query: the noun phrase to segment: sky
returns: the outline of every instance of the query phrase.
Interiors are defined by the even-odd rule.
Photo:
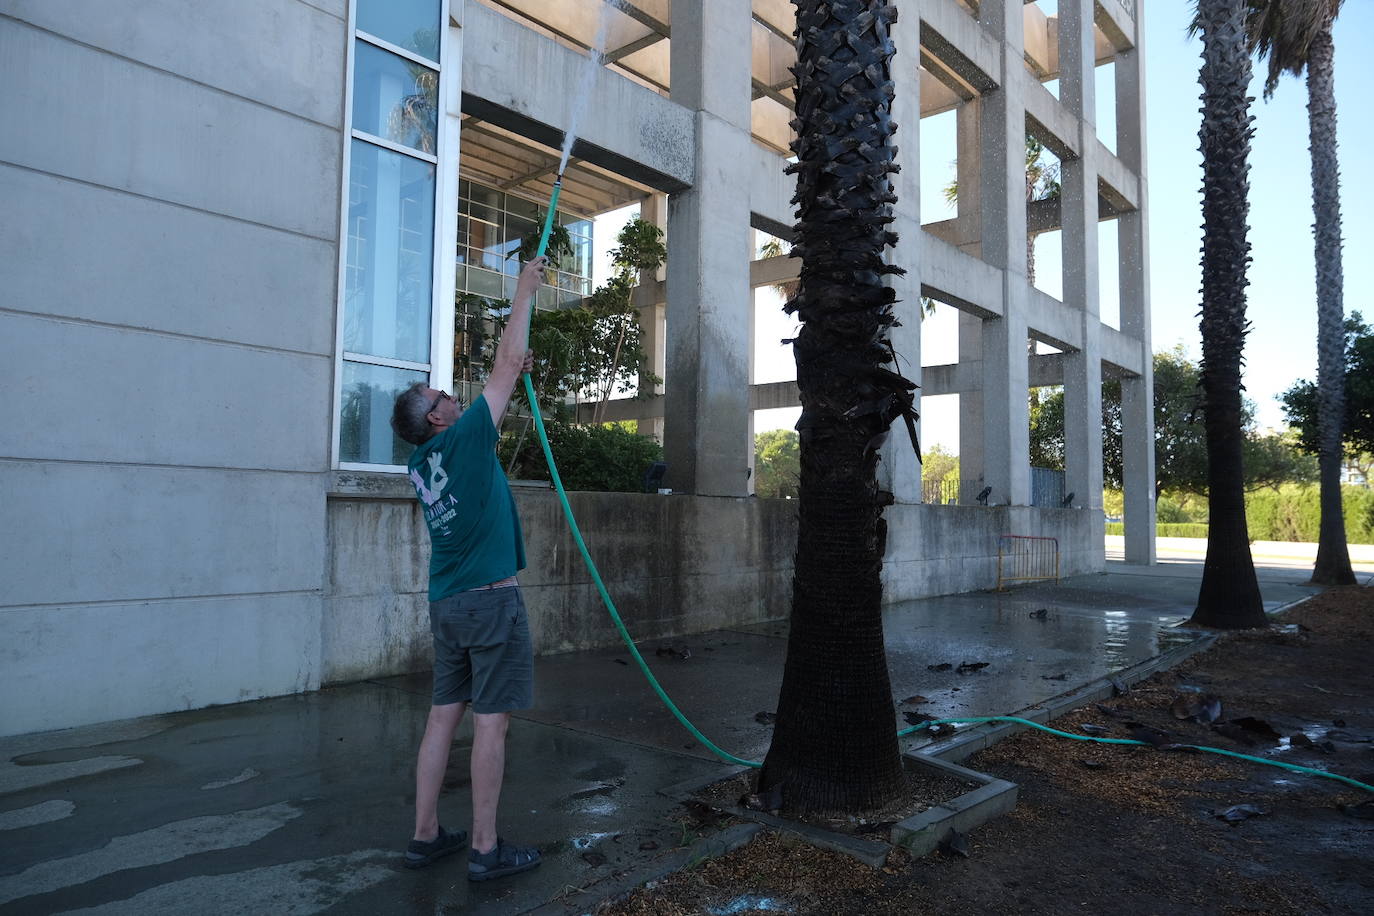
[[[1255,133],[1251,147],[1250,237],[1253,261],[1249,271],[1248,316],[1253,326],[1245,342],[1245,395],[1255,403],[1261,427],[1278,428],[1285,422],[1276,396],[1298,380],[1316,378],[1315,288],[1305,80],[1285,75],[1271,100],[1262,99],[1264,67],[1257,64],[1251,89]],[[1158,353],[1180,343],[1191,359],[1199,358],[1200,214],[1201,156],[1198,150],[1200,40],[1186,36],[1192,0],[1136,0],[1146,18],[1146,114],[1150,236],[1150,287],[1153,349]],[[1374,0],[1348,0],[1335,27],[1336,86],[1342,189],[1345,312],[1362,310],[1367,320],[1374,316],[1374,194],[1356,167],[1374,148],[1374,120],[1367,107],[1374,94]],[[951,113],[922,120],[921,145],[922,222],[952,217],[940,191],[953,177],[954,117]],[[779,297],[765,288],[756,297],[755,382],[795,379],[790,349],[777,343],[795,332],[795,323],[781,312]],[[922,443],[957,452],[958,428],[955,396],[922,399]],[[951,362],[956,330],[955,315],[944,306],[922,328],[923,363]],[[1098,238],[1103,265],[1100,293],[1102,320],[1116,324],[1115,229],[1104,222]],[[1037,244],[1037,285],[1054,296],[1060,293],[1058,233],[1040,238]],[[1098,68],[1097,123],[1109,149],[1114,122],[1112,68]],[[800,409],[757,412],[755,430],[792,427]],[[598,248],[607,244],[628,214],[617,214],[597,222]],[[1041,0],[1052,13],[1052,0]]]

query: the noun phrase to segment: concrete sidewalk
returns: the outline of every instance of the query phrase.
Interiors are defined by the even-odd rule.
[[[691,837],[671,818],[677,806],[656,792],[665,786],[729,772],[664,711],[623,648],[538,659],[536,707],[511,724],[502,833],[545,850],[543,867],[505,881],[469,886],[462,854],[415,873],[399,866],[412,819],[414,755],[428,706],[428,676],[360,683],[310,694],[0,740],[0,913],[330,914],[579,912],[656,867]],[[921,708],[939,717],[1012,713],[1194,638],[1172,626],[1189,615],[1199,586],[1197,565],[1177,564],[1142,569],[1109,562],[1107,572],[1000,593],[973,593],[890,606],[885,615],[894,698],[920,693],[932,701]],[[774,708],[785,649],[785,622],[641,645],[666,690],[705,734],[732,754],[760,760],[771,730],[754,716]],[[448,826],[468,827],[467,764],[472,732],[465,723],[456,744],[442,808]],[[1260,571],[1266,604],[1271,610],[1314,593],[1291,568]],[[988,661],[976,675],[930,671],[928,665]]]

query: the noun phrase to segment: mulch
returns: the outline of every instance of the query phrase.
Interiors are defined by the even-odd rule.
[[[1374,914],[1374,796],[1338,782],[1250,762],[1178,749],[1082,743],[1026,731],[964,761],[969,767],[1017,782],[1021,790],[1016,810],[968,835],[966,854],[938,853],[916,860],[896,849],[880,869],[808,845],[790,834],[765,831],[743,848],[676,874],[597,910],[609,914],[793,913],[798,914],[1058,914],[1069,912],[1122,914]],[[1202,745],[1328,770],[1374,785],[1374,589],[1354,587],[1329,591],[1287,612],[1282,628],[1222,635],[1215,647],[1107,702],[1085,706],[1053,723],[1068,732],[1094,725],[1111,737],[1147,736],[1159,746]]]

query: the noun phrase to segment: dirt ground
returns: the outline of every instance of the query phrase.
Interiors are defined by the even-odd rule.
[[[968,857],[945,851],[916,860],[896,850],[881,870],[809,846],[789,835],[764,831],[743,849],[664,879],[598,912],[618,914],[961,914],[978,913],[1249,914],[1374,913],[1374,795],[1335,781],[1214,755],[1151,747],[1094,745],[1028,731],[970,758],[965,764],[1020,784],[1017,809],[967,836]],[[1374,589],[1349,588],[1328,592],[1286,613],[1284,629],[1224,635],[1214,648],[1110,701],[1086,706],[1053,723],[1068,732],[1095,725],[1108,737],[1152,736],[1158,743],[1206,745],[1326,770],[1374,785]],[[1244,804],[1262,813],[1229,823],[1217,815]]]

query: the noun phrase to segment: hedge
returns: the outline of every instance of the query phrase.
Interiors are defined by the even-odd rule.
[[[1289,484],[1276,489],[1265,489],[1246,494],[1247,527],[1250,540],[1303,542],[1314,543],[1319,540],[1320,508],[1318,486]],[[1344,517],[1348,544],[1374,544],[1374,490],[1346,485],[1342,490]],[[1204,524],[1175,524],[1157,523],[1157,536],[1206,538],[1208,525]],[[1106,534],[1120,535],[1124,533],[1124,523],[1110,523],[1106,524]]]
[[[1187,523],[1157,523],[1157,537],[1207,538],[1208,529],[1207,524]],[[1124,535],[1124,522],[1108,522],[1106,526],[1106,535]]]

